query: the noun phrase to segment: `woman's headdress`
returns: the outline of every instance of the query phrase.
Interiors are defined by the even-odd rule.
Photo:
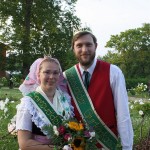
[[[23,93],[21,94],[25,95],[33,91],[35,91],[36,88],[40,85],[40,81],[38,77],[39,69],[40,64],[46,59],[49,57],[44,57],[45,58],[39,58],[33,62],[33,63],[30,67],[29,73],[22,84],[20,85],[19,90]],[[58,83],[58,87],[63,91],[67,91],[67,86],[65,78],[64,79],[62,71],[59,61],[55,58],[50,57],[48,58],[51,59],[56,62],[59,66],[60,71],[60,75]]]

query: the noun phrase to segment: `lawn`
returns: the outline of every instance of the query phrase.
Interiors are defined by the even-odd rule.
[[[0,150],[18,150],[17,137],[15,136],[10,135],[8,132],[7,128],[8,124],[12,118],[16,113],[16,106],[19,102],[19,101],[22,96],[21,91],[20,93],[18,89],[13,89],[5,88],[5,87],[0,89],[0,101],[3,100],[5,100],[7,97],[9,100],[9,101],[7,105],[7,107],[9,111],[9,112],[4,114],[2,110],[0,110],[0,122],[1,120],[0,127]]]

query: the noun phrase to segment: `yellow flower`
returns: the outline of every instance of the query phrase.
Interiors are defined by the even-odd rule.
[[[72,150],[85,150],[85,143],[84,138],[77,137],[79,138],[75,138],[72,144],[71,143],[71,147],[74,149]]]
[[[69,122],[68,127],[69,125],[69,128],[74,130],[79,131],[84,129],[84,127],[82,123],[73,122]]]

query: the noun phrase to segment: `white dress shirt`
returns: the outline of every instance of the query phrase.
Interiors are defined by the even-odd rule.
[[[129,109],[128,104],[128,97],[126,89],[125,81],[124,76],[121,70],[116,66],[111,64],[110,67],[110,84],[114,98],[114,104],[116,112],[117,126],[118,132],[121,139],[122,149],[123,150],[132,150],[133,142],[133,132],[132,125],[130,117]],[[85,71],[88,71],[90,74],[91,75],[90,78],[91,79],[93,73],[97,62],[97,58],[96,60],[95,58],[93,64]],[[79,63],[79,67],[81,74],[81,75],[84,81],[83,70],[84,72],[84,70],[80,64]]]

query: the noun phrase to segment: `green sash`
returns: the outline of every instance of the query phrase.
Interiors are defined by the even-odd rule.
[[[68,84],[69,88],[74,100],[79,112],[82,116],[82,117],[88,124],[90,126],[94,127],[95,133],[96,131],[97,140],[105,149],[110,150],[116,150],[117,141],[117,137],[116,136],[106,125],[100,118],[98,114],[96,112],[93,105],[91,100],[83,84],[82,80],[78,71],[76,67],[73,67],[65,71],[65,74],[64,74],[68,82]]]
[[[46,118],[50,121],[52,125],[59,126],[62,122],[62,121],[59,115],[58,115],[47,101],[40,93],[36,92],[32,92],[27,95],[27,96],[31,97],[33,101],[34,105],[35,103],[36,105],[40,110],[41,111],[42,111]]]

